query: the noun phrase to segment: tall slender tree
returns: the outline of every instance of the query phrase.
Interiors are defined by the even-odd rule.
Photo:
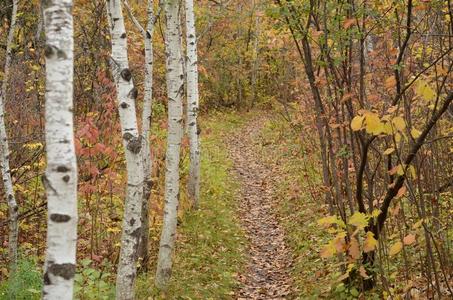
[[[179,28],[179,11],[180,7],[179,0],[168,0],[164,3],[167,28],[165,32],[166,64],[167,72],[166,78],[167,82],[168,104],[168,131],[166,161],[165,194],[165,202],[163,226],[160,242],[155,283],[158,288],[165,288],[171,276],[172,264],[172,252],[174,247],[177,223],[177,213],[179,201],[179,172],[180,150],[182,131],[182,97],[184,89],[183,61],[181,53],[180,33]]]
[[[75,273],[76,259],[77,219],[77,168],[74,141],[73,110],[73,21],[72,12],[73,4],[72,0],[44,1],[44,22],[46,37],[45,55],[46,59],[46,107],[45,111],[47,164],[46,174],[42,178],[46,188],[48,211],[47,248],[44,271],[43,299],[73,299],[73,281]]]
[[[127,0],[123,0],[130,18],[141,33],[144,39],[145,61],[144,96],[142,119],[143,142],[143,159],[144,181],[143,188],[142,211],[142,229],[138,253],[139,258],[142,260],[143,267],[146,269],[148,259],[149,227],[149,202],[151,194],[152,182],[152,165],[150,140],[152,117],[153,93],[153,65],[154,61],[153,52],[153,38],[154,28],[160,9],[154,15],[154,5],[153,0],[148,0],[147,9],[147,22],[146,29],[142,27],[140,23],[134,16]]]
[[[139,133],[136,114],[135,103],[137,96],[137,90],[134,86],[131,73],[128,62],[127,41],[127,37],[120,0],[107,0],[107,6],[112,43],[111,66],[112,72],[117,88],[117,100],[127,167],[127,193],[125,201],[125,207],[122,232],[120,256],[118,267],[116,285],[116,299],[134,299],[134,286],[137,268],[137,251],[141,233],[141,220],[143,188],[143,158],[142,154],[143,144],[143,137]]]
[[[4,101],[7,95],[7,88],[12,55],[12,47],[16,25],[16,21],[18,5],[18,0],[14,0],[13,4],[11,20],[6,45],[6,52],[5,63],[3,73],[4,74],[0,94],[0,152],[1,150],[0,160],[3,184],[5,192],[5,196],[9,207],[9,240],[8,240],[10,268],[10,278],[13,278],[15,273],[17,264],[18,242],[18,206],[15,197],[9,163],[9,145],[5,122]]]
[[[187,92],[187,124],[189,140],[190,152],[189,178],[188,181],[188,192],[189,196],[192,201],[195,208],[198,208],[199,202],[200,180],[200,141],[199,136],[200,132],[197,120],[199,108],[198,72],[197,42],[195,22],[194,5],[193,0],[185,0],[186,26],[186,47],[187,51],[186,64]]]

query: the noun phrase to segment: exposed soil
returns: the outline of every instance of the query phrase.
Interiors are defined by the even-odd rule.
[[[291,289],[291,282],[289,272],[292,262],[290,251],[285,242],[285,234],[278,221],[274,207],[272,173],[260,160],[260,154],[256,152],[259,134],[263,124],[263,118],[258,118],[253,120],[230,139],[228,144],[230,155],[234,163],[234,170],[241,185],[240,214],[243,227],[249,241],[247,269],[239,277],[242,287],[236,292],[235,299],[290,299]]]

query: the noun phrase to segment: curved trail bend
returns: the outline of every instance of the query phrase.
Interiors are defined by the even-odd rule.
[[[292,263],[290,251],[285,242],[285,234],[278,221],[274,208],[272,173],[260,160],[260,156],[256,151],[259,136],[263,123],[263,118],[255,118],[231,137],[228,143],[229,152],[234,164],[234,170],[240,183],[240,216],[244,230],[249,241],[247,269],[239,277],[242,287],[236,292],[235,299],[290,299],[291,283],[289,272]]]

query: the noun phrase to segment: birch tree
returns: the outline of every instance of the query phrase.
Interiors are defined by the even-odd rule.
[[[190,198],[193,202],[194,207],[198,208],[199,202],[200,180],[200,149],[199,130],[197,120],[199,105],[198,74],[197,40],[196,35],[194,8],[193,0],[185,0],[186,26],[186,46],[187,56],[186,67],[187,89],[187,122],[189,142],[190,152],[189,178],[188,181],[188,193]]]
[[[46,58],[46,110],[45,108],[47,167],[46,172],[42,179],[46,188],[48,211],[47,248],[44,271],[43,299],[73,299],[73,281],[75,273],[77,229],[77,168],[74,141],[73,124],[73,33],[72,0],[61,0],[59,1],[44,1],[44,22],[46,38],[45,54]]]
[[[14,0],[13,4],[11,20],[6,45],[6,50],[5,63],[3,72],[4,76],[0,93],[0,152],[1,150],[0,160],[3,184],[6,199],[9,209],[9,238],[8,242],[10,269],[10,278],[13,278],[16,270],[17,263],[18,241],[18,206],[15,197],[9,163],[9,146],[5,123],[4,100],[7,95],[7,88],[12,55],[12,47],[16,24],[17,9],[18,5],[18,0]]]
[[[178,0],[167,0],[164,5],[167,27],[165,33],[166,63],[167,72],[166,77],[167,82],[168,104],[168,131],[166,161],[165,194],[165,203],[162,232],[160,242],[155,283],[158,288],[165,288],[171,276],[172,264],[172,254],[175,242],[176,229],[177,223],[177,214],[179,199],[179,172],[180,148],[182,133],[182,98],[184,87],[183,60],[181,54],[181,48],[179,26],[179,10],[180,6]]]
[[[143,142],[143,137],[139,134],[136,115],[135,102],[138,93],[132,81],[132,75],[128,63],[127,38],[120,0],[107,0],[107,6],[112,44],[111,67],[117,90],[117,100],[121,126],[124,150],[125,150],[127,174],[127,187],[124,211],[120,256],[118,266],[116,285],[116,299],[134,299],[134,285],[136,276],[137,250],[141,233],[141,218],[143,187],[143,158],[142,154]]]
[[[142,229],[138,253],[139,258],[141,258],[143,264],[146,268],[148,257],[149,229],[149,200],[151,195],[152,181],[152,167],[150,139],[152,118],[153,92],[153,40],[154,26],[161,9],[154,15],[153,0],[148,0],[147,7],[147,22],[146,29],[142,27],[138,20],[134,16],[127,0],[125,0],[124,4],[131,19],[134,24],[143,35],[145,47],[145,67],[144,90],[144,97],[142,119],[143,143],[143,161],[144,179],[142,205]]]

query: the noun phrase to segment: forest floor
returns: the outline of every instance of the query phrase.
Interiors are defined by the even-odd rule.
[[[234,165],[233,169],[240,184],[240,195],[239,207],[241,222],[249,242],[247,267],[239,277],[242,286],[235,296],[239,299],[283,299],[289,295],[291,283],[290,270],[292,259],[290,250],[286,244],[285,232],[279,222],[275,212],[274,192],[272,178],[272,169],[262,163],[254,145],[258,142],[259,135],[264,125],[263,118],[255,118],[229,139],[229,152]]]
[[[329,262],[320,258],[319,251],[329,239],[328,233],[319,229],[318,220],[328,214],[327,209],[320,199],[322,195],[319,158],[316,153],[317,148],[313,132],[292,125],[276,112],[257,111],[239,116],[247,120],[224,138],[233,166],[231,172],[240,186],[237,193],[238,211],[248,242],[246,254],[246,267],[239,272],[240,287],[235,294],[235,299],[315,299],[332,297],[331,283],[339,274],[330,271],[338,269]]]

